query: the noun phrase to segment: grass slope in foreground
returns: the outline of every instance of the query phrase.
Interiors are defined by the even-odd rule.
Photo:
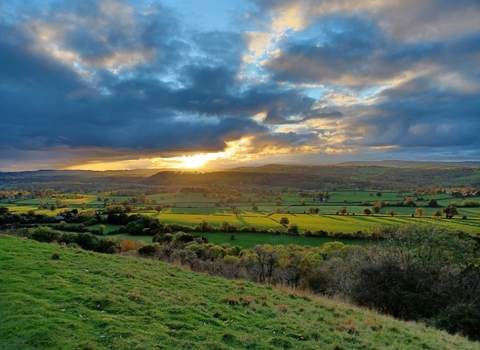
[[[81,250],[63,249],[59,246],[0,235],[0,320],[0,337],[2,349],[193,349],[288,349],[479,349],[479,344],[413,323],[405,323],[345,304],[321,298],[301,296],[245,282],[226,280],[195,273],[156,261],[98,254]],[[60,253],[60,260],[50,260],[54,252]]]

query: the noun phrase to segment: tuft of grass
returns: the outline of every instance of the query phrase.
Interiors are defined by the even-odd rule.
[[[338,322],[337,325],[338,329],[342,331],[346,331],[347,333],[354,334],[358,334],[359,330],[359,325],[356,319],[350,316]]]
[[[239,298],[233,295],[229,295],[229,296],[222,298],[222,302],[227,304],[228,305],[238,305],[239,303]]]
[[[248,295],[242,295],[240,299],[242,304],[244,305],[248,305],[256,303],[256,301],[252,296]]]

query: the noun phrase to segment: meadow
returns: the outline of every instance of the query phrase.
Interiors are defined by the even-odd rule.
[[[0,328],[2,350],[33,349],[266,349],[451,349],[479,349],[477,343],[411,322],[404,322],[336,300],[313,296],[285,288],[275,288],[238,280],[228,280],[192,272],[185,268],[147,259],[100,254],[79,249],[61,248],[57,245],[38,242],[0,235],[0,268],[3,272],[0,276],[1,295],[0,302]]]
[[[231,239],[231,233],[217,232],[202,232],[200,236],[207,238],[209,242],[219,245],[226,244],[232,246],[239,246],[246,249],[252,248],[256,245],[262,244],[279,245],[288,245],[293,244],[301,246],[306,246],[317,247],[329,242],[341,241],[345,245],[353,244],[358,245],[363,245],[368,244],[368,241],[356,239],[345,239],[341,240],[337,238],[321,237],[312,237],[284,235],[276,235],[265,233],[260,233],[238,232],[234,234],[234,240]],[[123,240],[140,240],[148,244],[152,242],[152,236],[134,236],[126,234],[115,234],[114,237]]]
[[[131,203],[134,213],[152,216],[167,224],[177,224],[194,227],[203,221],[217,228],[225,222],[238,228],[251,227],[283,231],[289,226],[280,224],[281,218],[287,218],[289,224],[296,224],[301,235],[304,230],[351,233],[360,231],[368,233],[374,226],[411,224],[419,222],[435,224],[462,231],[475,236],[480,234],[480,207],[461,207],[462,199],[443,194],[429,195],[423,196],[415,202],[416,207],[394,205],[413,195],[409,192],[389,191],[329,191],[329,199],[325,204],[319,200],[297,192],[281,193],[273,195],[260,195],[256,193],[245,193],[229,199],[228,194],[216,195],[209,194],[173,192],[146,196],[148,203]],[[60,199],[55,198],[45,199],[35,199],[25,198],[12,200],[2,199],[0,205],[8,207],[11,213],[26,214],[32,211],[36,214],[55,215],[60,213],[64,210],[97,211],[103,210],[102,193],[86,193],[77,198],[65,193],[60,201],[69,207],[62,209],[38,209],[41,204],[52,204]],[[324,242],[318,238],[304,237],[291,237],[254,233],[237,234],[235,244],[248,248],[257,243],[282,244],[318,245]],[[453,202],[457,204],[459,214],[452,219],[434,218],[432,213]],[[216,244],[231,243],[229,234],[209,233],[207,238]],[[363,215],[365,209],[372,209],[371,204],[365,206],[365,202],[374,203],[380,200],[389,204],[373,215]],[[128,202],[132,198],[125,196],[109,196],[111,204]],[[439,207],[427,207],[429,199],[437,200]],[[424,208],[424,214],[421,218],[415,215],[416,208]],[[150,243],[152,237],[136,237]],[[116,228],[107,226],[104,233],[108,233]],[[343,215],[338,213],[343,207],[347,212]],[[318,209],[318,214],[310,213],[310,209]],[[162,206],[161,212],[154,209],[158,205]],[[387,215],[388,210],[394,210],[394,215]],[[348,240],[343,241],[348,244]]]

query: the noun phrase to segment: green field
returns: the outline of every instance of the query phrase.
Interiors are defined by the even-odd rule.
[[[283,245],[288,245],[293,244],[303,246],[311,246],[313,247],[322,245],[329,242],[339,241],[345,244],[352,244],[363,245],[368,243],[364,240],[346,239],[341,240],[332,238],[298,236],[282,235],[276,235],[260,233],[246,233],[238,232],[234,234],[234,240],[231,240],[231,233],[215,232],[217,233],[202,233],[201,235],[206,237],[211,242],[216,244],[229,243],[231,246],[238,245],[246,249],[251,248],[258,244]]]
[[[0,329],[2,350],[38,349],[267,349],[466,349],[479,349],[477,343],[411,322],[406,323],[337,301],[261,286],[248,282],[227,280],[191,272],[181,268],[152,260],[101,254],[75,249],[61,249],[58,245],[41,243],[0,235],[0,289]],[[51,260],[52,253],[59,253],[59,260]]]
[[[392,203],[400,201],[411,194],[394,191],[382,191],[382,196],[377,196],[377,191],[332,191],[328,202],[323,204],[311,197],[302,197],[295,192],[266,196],[260,196],[254,193],[244,193],[236,202],[215,206],[221,200],[225,200],[227,196],[223,195],[214,197],[210,194],[204,196],[198,193],[171,193],[151,195],[147,196],[150,201],[155,200],[164,207],[160,214],[153,210],[145,209],[146,204],[134,204],[135,212],[156,217],[167,224],[180,224],[190,226],[195,226],[204,220],[214,227],[219,227],[223,221],[238,227],[255,227],[265,229],[286,229],[278,223],[282,217],[287,217],[290,223],[298,224],[300,232],[304,230],[324,230],[328,232],[346,232],[369,231],[371,227],[378,225],[405,224],[419,221],[424,222],[434,222],[439,225],[463,231],[473,235],[480,234],[480,207],[458,207],[459,214],[453,219],[432,219],[433,212],[443,207],[428,207],[426,205],[429,199],[437,199],[440,206],[445,206],[455,201],[460,206],[463,200],[442,194],[423,196],[423,200],[417,202],[417,207],[397,206],[386,206],[373,216],[363,216],[364,209],[372,209],[371,206],[360,205],[363,201],[374,202],[380,200]],[[12,213],[25,214],[32,210],[37,214],[55,215],[66,209],[57,209],[53,211],[46,209],[38,210],[40,202],[53,204],[57,198],[49,199],[23,199],[15,200],[11,203],[5,199],[0,201],[0,206],[7,206]],[[60,200],[70,206],[67,210],[76,208],[82,211],[81,206],[86,203],[85,210],[101,210],[103,203],[97,200],[98,194],[82,194],[83,198],[69,198]],[[420,218],[411,216],[419,206],[425,210],[424,217]],[[111,196],[110,200],[125,201],[129,197]],[[346,207],[348,215],[335,215],[342,207]],[[319,209],[319,214],[309,214],[310,207]],[[259,211],[253,211],[251,201],[255,201]],[[388,210],[394,210],[395,216],[387,216]],[[280,197],[282,201],[279,206],[274,201]],[[235,204],[237,215],[230,206]],[[467,216],[466,220],[462,220],[462,215]],[[282,212],[276,214],[278,208]],[[303,199],[305,205],[301,205]]]
[[[362,245],[368,244],[369,241],[352,239],[341,239],[317,237],[294,236],[284,235],[276,235],[261,233],[246,233],[238,232],[234,234],[234,240],[231,240],[231,233],[217,232],[207,232],[197,233],[193,232],[192,235],[200,235],[207,238],[209,242],[219,245],[226,244],[233,246],[237,245],[247,249],[251,248],[259,244],[282,245],[288,245],[292,244],[302,246],[313,246],[311,247],[321,246],[326,243],[338,241],[347,245],[349,244]],[[126,234],[116,234],[112,236],[122,240],[140,240],[148,244],[152,242],[152,236],[134,236]]]

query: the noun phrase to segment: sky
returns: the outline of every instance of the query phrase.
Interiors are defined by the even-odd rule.
[[[299,164],[327,164],[356,160],[394,160],[445,161],[480,160],[480,0],[199,0],[0,0],[0,171],[17,171],[41,169],[91,169],[178,168],[205,169],[274,163]]]

